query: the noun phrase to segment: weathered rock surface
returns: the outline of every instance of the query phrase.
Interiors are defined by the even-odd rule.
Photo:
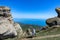
[[[46,20],[46,24],[51,27],[57,25],[60,25],[60,8],[57,8],[55,9],[58,15],[57,17],[51,18]],[[59,26],[57,26],[57,27],[58,27]]]
[[[18,36],[16,37],[21,38],[23,35],[23,31],[21,27],[18,23],[14,23],[14,26],[17,32]]]
[[[1,40],[7,38],[12,38],[9,40],[12,40],[13,37],[15,39],[13,40],[17,40],[17,38],[21,38],[21,37],[23,33],[23,31],[20,25],[19,24],[14,22],[12,16],[10,12],[10,8],[2,6],[0,6],[0,38]],[[5,39],[8,40],[10,39]],[[16,36],[16,39],[15,38]]]

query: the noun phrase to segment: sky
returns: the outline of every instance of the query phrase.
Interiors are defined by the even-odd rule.
[[[60,7],[60,0],[0,0],[0,6],[7,6],[11,8],[11,11],[13,18],[26,18],[39,19],[46,19],[57,16],[57,14],[55,10],[55,8]]]

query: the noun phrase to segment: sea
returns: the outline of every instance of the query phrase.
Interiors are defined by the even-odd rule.
[[[21,19],[17,18],[12,19],[16,22],[18,22],[24,24],[35,25],[42,26],[46,26],[46,19],[23,19],[19,18]]]

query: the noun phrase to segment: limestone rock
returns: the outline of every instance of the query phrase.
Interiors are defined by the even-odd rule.
[[[10,32],[11,30],[11,33],[14,29],[15,31],[15,29],[11,23],[10,25],[10,23],[7,19],[3,18],[5,19],[1,19],[0,22],[0,31],[1,29],[0,34],[2,34],[7,31]],[[13,28],[13,29],[12,30],[12,28]]]
[[[21,27],[18,23],[14,23],[14,26],[17,32],[17,33],[18,36],[16,37],[21,38],[23,35],[23,31]]]
[[[54,25],[57,25],[57,17],[53,18],[51,18],[46,20],[46,24],[50,26],[50,27]]]
[[[21,38],[22,35],[23,33],[23,31],[21,27],[18,23],[16,23],[13,20],[11,13],[10,13],[10,8],[4,6],[0,6],[0,38],[1,40],[6,38],[11,38],[12,37],[13,38],[13,37],[15,38],[16,37],[16,38]],[[8,40],[8,39],[6,39],[6,40]],[[12,40],[12,39],[9,39]],[[14,39],[15,40],[15,39]],[[16,39],[17,40],[17,39]]]
[[[60,17],[60,8],[57,8],[55,9],[58,15],[57,17]]]
[[[46,20],[46,24],[51,27],[55,25],[60,25],[60,8],[57,8],[55,9],[58,15],[57,17],[51,18]]]

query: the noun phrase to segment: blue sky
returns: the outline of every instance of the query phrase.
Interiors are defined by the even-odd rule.
[[[42,19],[40,18],[45,19],[57,16],[57,13],[55,12],[55,8],[60,7],[60,0],[0,0],[0,6],[7,6],[11,8],[11,11],[13,18],[27,18],[38,19]]]

